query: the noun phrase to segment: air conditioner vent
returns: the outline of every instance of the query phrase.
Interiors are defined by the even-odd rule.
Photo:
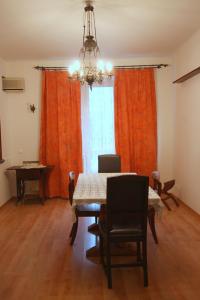
[[[7,91],[12,90],[16,90],[17,92],[17,90],[21,91],[25,89],[25,83],[24,78],[5,77],[2,77],[2,90]]]

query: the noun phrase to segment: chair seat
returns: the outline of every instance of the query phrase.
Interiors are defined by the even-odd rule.
[[[171,198],[171,195],[173,198],[173,195],[169,193],[167,194],[166,194],[162,192],[161,191],[161,196],[160,194],[161,199],[166,200],[170,198]]]
[[[113,225],[113,227],[111,231],[110,232],[110,238],[124,238],[122,239],[130,238],[134,238],[141,237],[142,235],[142,229],[133,225],[126,227],[128,226],[117,226]],[[106,234],[106,225],[105,223],[100,221],[99,223],[99,227],[100,231],[104,234]]]
[[[100,212],[100,205],[98,204],[86,204],[84,205],[80,205],[76,206],[76,210],[79,216],[83,215],[84,216],[99,216]]]

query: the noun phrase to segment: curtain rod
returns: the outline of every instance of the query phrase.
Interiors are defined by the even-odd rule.
[[[151,64],[147,65],[130,65],[124,66],[126,65],[119,66],[115,66],[112,68],[117,69],[138,69],[142,68],[140,69],[147,68],[158,68],[158,69],[163,67],[167,67],[169,65],[167,64]],[[68,67],[57,67],[41,66],[34,66],[35,69],[40,70],[68,70]]]

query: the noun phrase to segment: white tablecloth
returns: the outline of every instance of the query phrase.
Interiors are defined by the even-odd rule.
[[[76,205],[85,204],[89,204],[93,203],[104,204],[106,203],[106,190],[107,178],[122,175],[131,174],[135,174],[133,173],[95,173],[91,174],[79,174],[78,180],[75,189],[73,197],[73,202],[72,204],[73,212]],[[161,210],[163,208],[163,204],[158,194],[150,187],[149,188],[149,205],[155,206],[154,207],[157,212]]]

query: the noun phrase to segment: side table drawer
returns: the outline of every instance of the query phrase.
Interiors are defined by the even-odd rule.
[[[18,179],[29,180],[36,180],[41,178],[41,174],[42,172],[38,169],[30,169],[24,170],[26,169],[20,170],[21,169],[17,170],[16,175]]]

